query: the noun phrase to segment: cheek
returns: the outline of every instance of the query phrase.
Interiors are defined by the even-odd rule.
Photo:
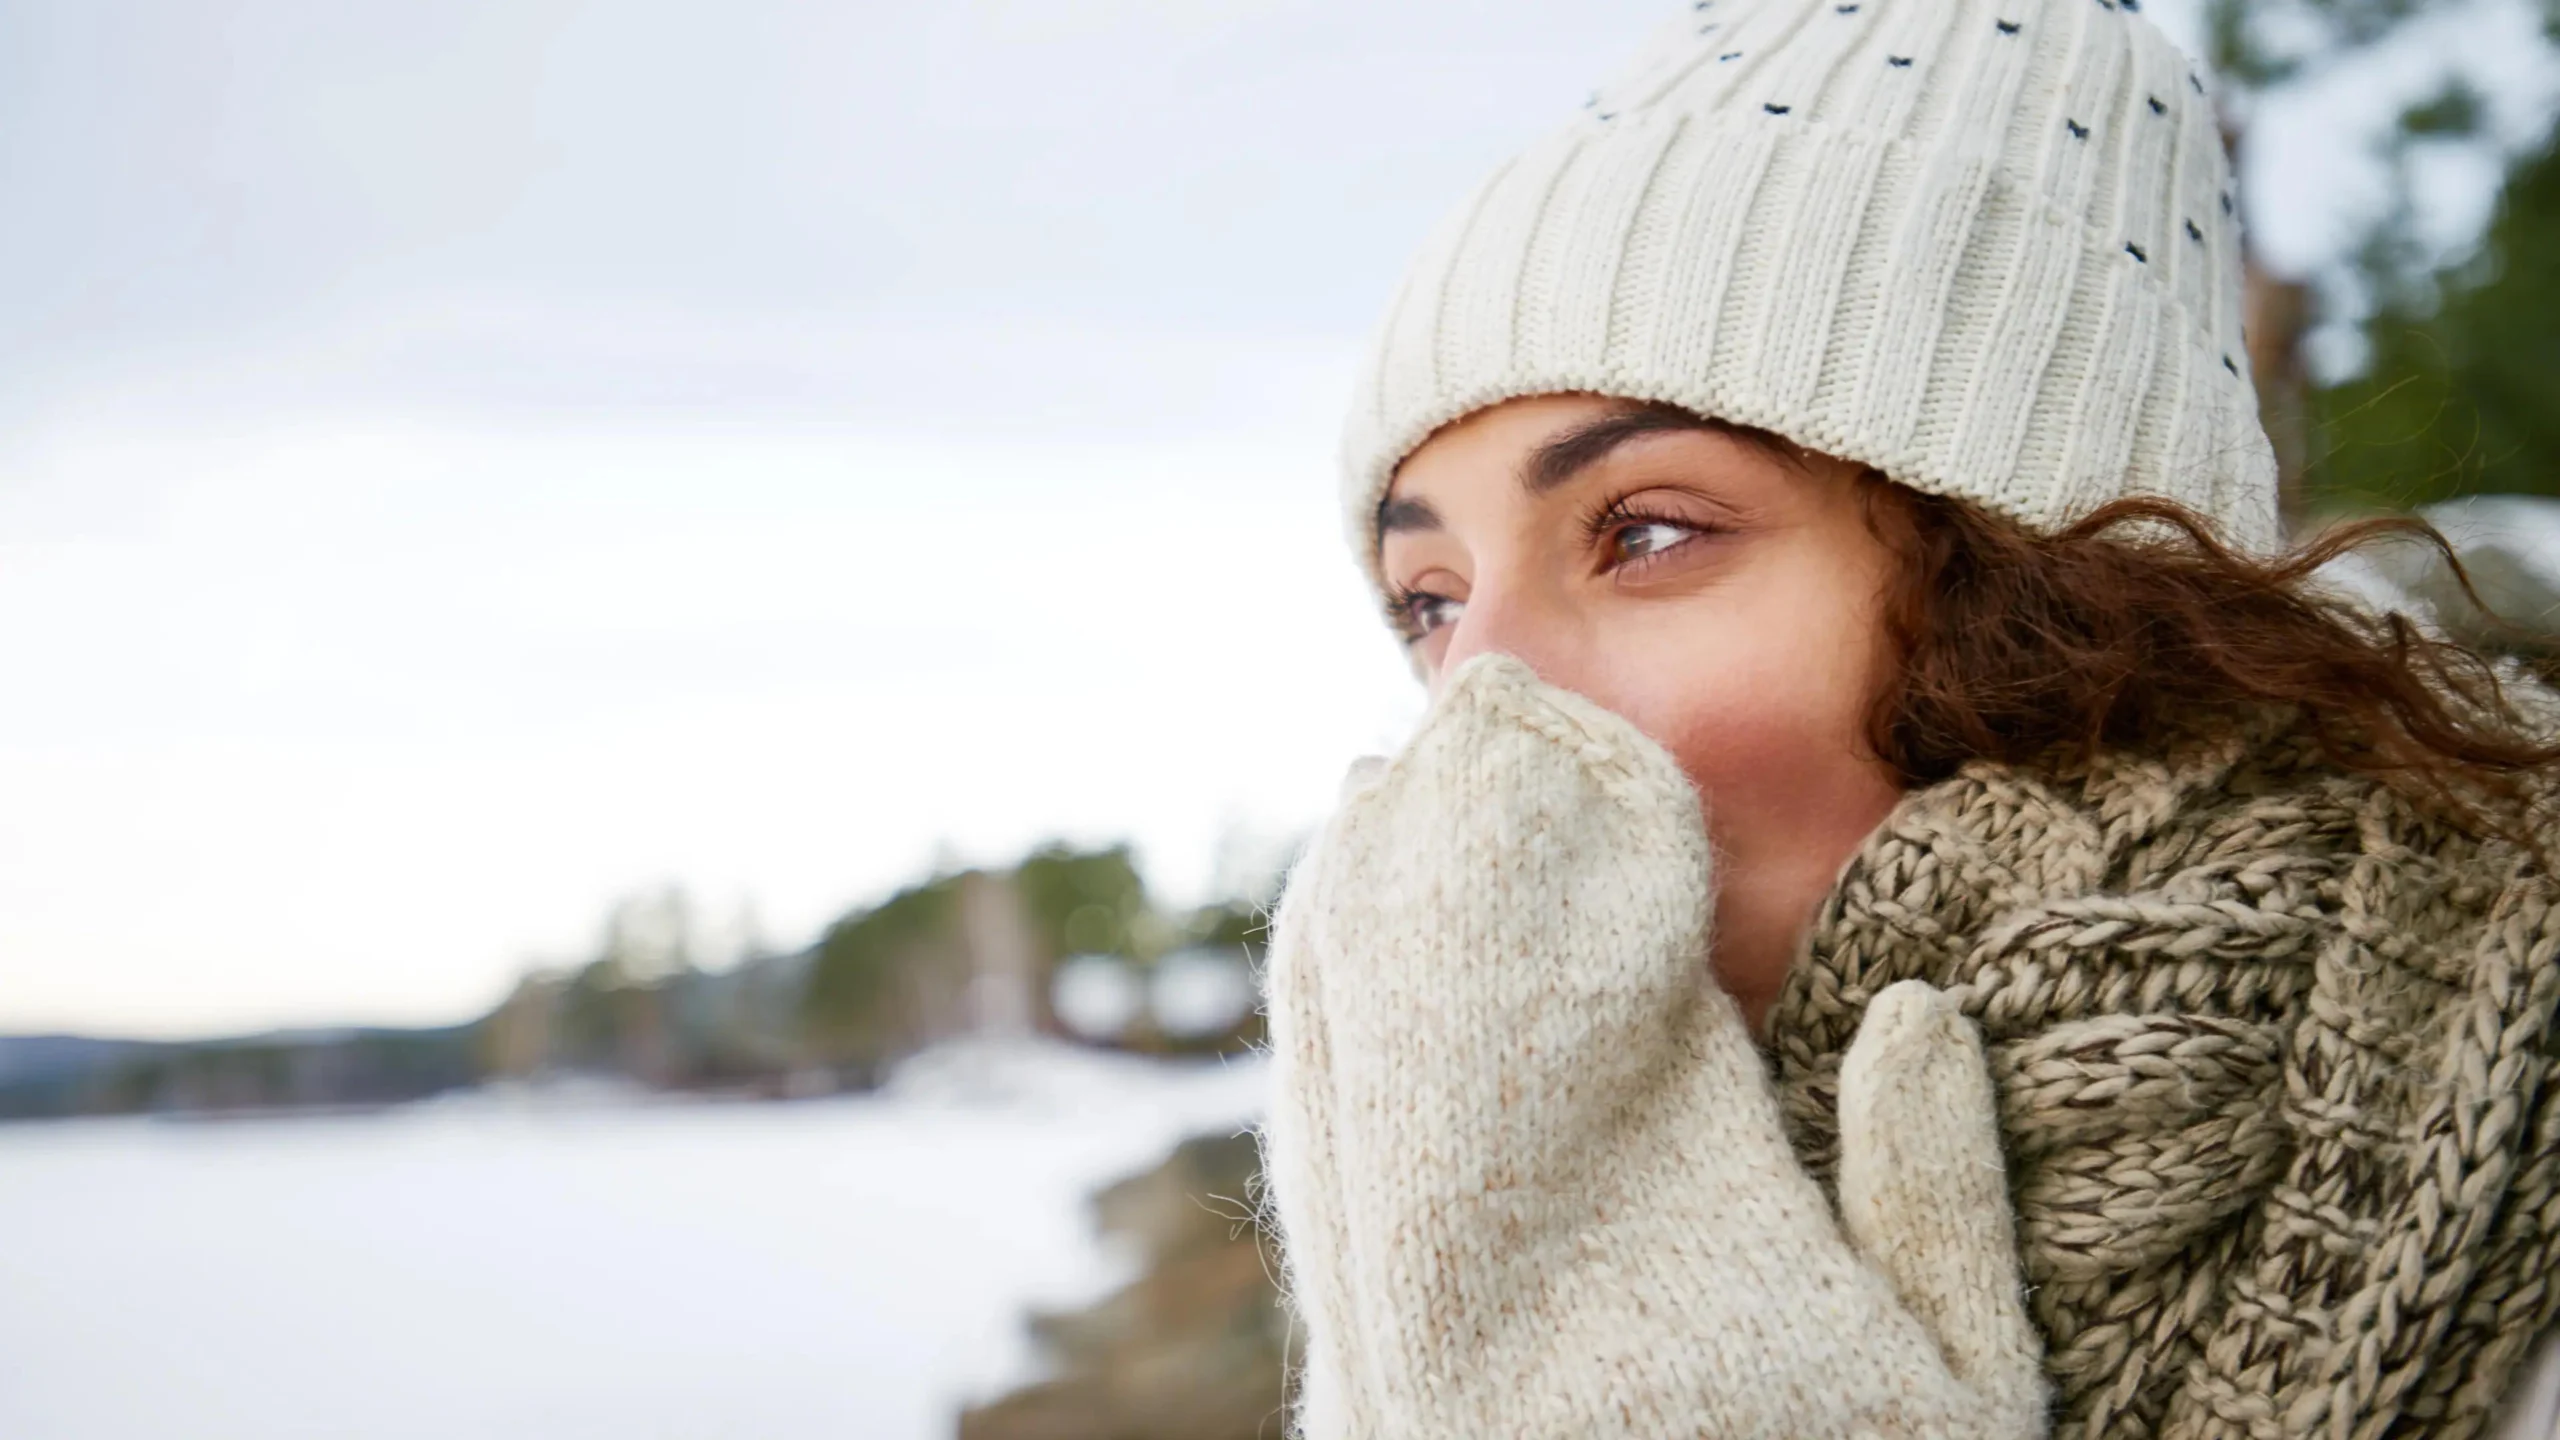
[[[1730,826],[1818,803],[1845,787],[1863,788],[1863,699],[1843,675],[1791,665],[1786,674],[1729,671],[1726,683],[1682,696],[1677,719],[1665,725],[1661,738],[1710,803],[1710,813]]]
[[[1799,838],[1865,822],[1877,801],[1882,767],[1869,756],[1864,734],[1874,677],[1872,632],[1844,616],[1800,617],[1796,624],[1769,615],[1754,623],[1695,627],[1662,652],[1616,670],[1617,708],[1670,751],[1705,797],[1718,844],[1740,858],[1791,847]]]

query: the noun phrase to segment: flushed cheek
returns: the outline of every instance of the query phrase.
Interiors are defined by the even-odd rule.
[[[1860,787],[1854,750],[1831,714],[1766,711],[1698,715],[1668,746],[1706,800],[1721,829],[1732,829],[1764,819],[1803,818],[1803,812],[1829,807],[1836,793]],[[1724,837],[1732,844],[1748,838],[1740,834]]]
[[[1824,674],[1770,674],[1761,665],[1731,664],[1712,685],[1687,677],[1677,690],[1630,697],[1621,712],[1670,751],[1703,796],[1718,846],[1740,859],[1790,847],[1795,838],[1852,822],[1872,807],[1877,780],[1864,754],[1864,712],[1848,676]]]

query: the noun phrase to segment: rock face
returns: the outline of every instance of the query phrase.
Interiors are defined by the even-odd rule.
[[[1187,1140],[1158,1168],[1117,1182],[1094,1196],[1098,1230],[1139,1250],[1144,1268],[1140,1278],[1085,1310],[1034,1315],[1030,1325],[1054,1377],[962,1414],[960,1440],[1274,1440],[1281,1435],[1282,1357],[1295,1342],[1274,1283],[1277,1255],[1250,1215],[1259,1157],[1251,1134]]]

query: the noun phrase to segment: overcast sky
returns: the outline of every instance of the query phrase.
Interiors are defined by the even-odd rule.
[[[676,880],[717,920],[749,908],[780,945],[949,857],[1002,862],[1040,838],[1131,839],[1174,899],[1206,893],[1223,835],[1274,843],[1320,815],[1350,757],[1396,744],[1421,703],[1341,547],[1332,497],[1334,426],[1363,337],[1421,231],[1496,161],[1573,110],[1667,10],[1664,0],[939,0],[926,4],[0,0],[0,929],[0,1028],[191,1034],[285,1023],[455,1020],[487,1006],[525,965],[578,960],[615,896]],[[2356,203],[2336,101],[2306,102],[2265,130],[2282,173],[2247,179],[2270,249],[2313,264]]]

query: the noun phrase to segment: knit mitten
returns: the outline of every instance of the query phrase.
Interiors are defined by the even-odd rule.
[[[1712,868],[1699,797],[1670,755],[1619,716],[1538,680],[1518,659],[1491,653],[1462,663],[1403,752],[1356,766],[1339,807],[1295,868],[1275,916],[1266,983],[1277,1094],[1262,1133],[1269,1207],[1281,1230],[1287,1283],[1308,1335],[1292,1426],[1302,1440],[1476,1440],[1480,1437],[1996,1437],[2043,1434],[2040,1346],[2023,1308],[1992,1093],[1977,1034],[1941,995],[1916,981],[1876,996],[1842,1073],[1841,1219],[1792,1155],[1753,1039],[1707,967]]]

